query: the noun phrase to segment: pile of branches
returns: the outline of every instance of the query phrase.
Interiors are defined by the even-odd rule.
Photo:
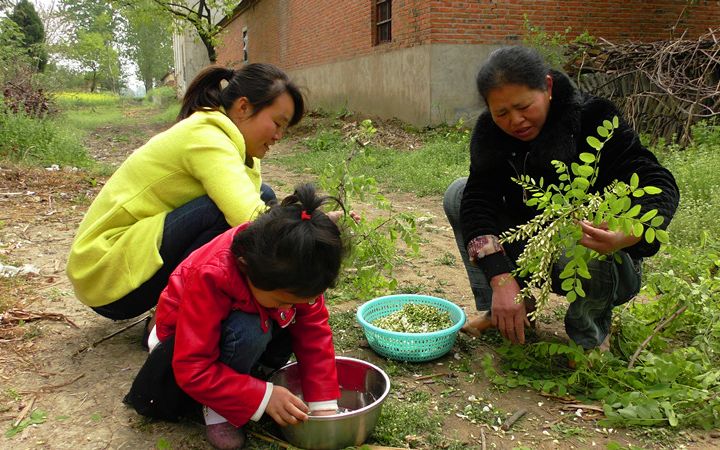
[[[33,118],[43,118],[50,114],[54,113],[56,109],[50,95],[43,88],[38,86],[33,80],[32,73],[29,69],[15,71],[13,79],[4,81],[0,86],[2,93],[2,101],[0,101],[0,113],[23,114]]]
[[[617,44],[601,39],[593,43],[580,43],[571,45],[567,54],[574,55],[565,68],[585,91],[611,99],[620,106],[627,120],[639,131],[658,137],[675,137],[682,143],[690,138],[691,125],[698,121],[720,115],[720,28],[702,35],[696,40],[686,39],[684,35],[676,39],[647,43],[633,43]]]

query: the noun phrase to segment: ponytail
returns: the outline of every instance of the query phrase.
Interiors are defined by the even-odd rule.
[[[193,112],[201,110],[218,110],[222,105],[221,93],[222,89],[221,84],[221,80],[230,80],[233,76],[235,70],[218,66],[209,66],[201,71],[193,80],[185,93],[180,111],[177,117],[178,121],[189,117]]]
[[[336,203],[344,210],[342,203],[336,198],[328,196],[317,196],[313,185],[305,184],[297,187],[294,193],[259,217],[244,230],[235,236],[231,250],[237,258],[242,258],[241,266],[253,285],[260,289],[269,291],[279,289],[285,290],[295,295],[306,297],[318,295],[335,283],[339,274],[343,258],[347,251],[339,228],[319,207],[331,201]]]
[[[255,63],[245,65],[239,69],[235,70],[217,65],[206,68],[195,77],[186,91],[177,120],[185,119],[197,111],[206,110],[217,110],[222,107],[228,110],[238,98],[245,97],[253,108],[253,116],[273,103],[277,97],[286,92],[294,102],[294,113],[288,125],[293,126],[301,120],[305,112],[305,105],[304,98],[300,90],[288,77],[284,72],[275,66],[268,64]],[[227,86],[220,86],[223,80],[227,80]]]

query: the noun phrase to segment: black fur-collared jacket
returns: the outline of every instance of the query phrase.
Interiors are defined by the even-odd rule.
[[[642,211],[656,209],[665,220],[661,228],[667,227],[676,210],[679,200],[678,187],[672,174],[660,164],[654,154],[642,145],[636,132],[624,121],[616,107],[609,101],[580,92],[566,75],[552,70],[553,86],[551,103],[546,121],[539,135],[532,142],[523,142],[503,132],[493,121],[488,110],[481,114],[474,129],[470,143],[471,161],[469,176],[462,200],[460,214],[462,230],[466,245],[475,237],[486,235],[498,236],[509,228],[526,222],[539,212],[533,207],[529,207],[523,203],[528,194],[510,178],[525,174],[538,180],[542,177],[546,185],[558,182],[558,175],[551,164],[551,160],[560,160],[569,165],[579,161],[580,152],[596,153],[585,141],[588,136],[598,136],[597,127],[614,116],[620,117],[620,126],[601,150],[598,177],[592,192],[600,191],[615,180],[629,182],[632,174],[637,172],[641,186],[651,185],[662,189],[661,193],[632,199],[633,203],[642,205]],[[511,271],[512,267],[505,257],[507,265],[498,258],[491,255],[477,262],[488,276]],[[651,256],[659,250],[658,241],[649,244],[642,240],[633,246],[624,249],[633,258]]]

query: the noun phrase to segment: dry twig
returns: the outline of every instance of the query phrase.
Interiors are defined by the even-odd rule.
[[[687,304],[677,310],[669,317],[656,326],[652,333],[644,340],[632,356],[629,361],[628,365],[628,369],[632,369],[636,361],[642,351],[657,334],[666,326],[672,321],[680,315],[687,309]]]
[[[501,430],[505,431],[509,430],[513,425],[516,422],[527,413],[527,409],[521,409],[517,411],[511,416],[501,425]]]
[[[10,309],[0,315],[0,325],[5,324],[17,324],[21,322],[29,322],[39,320],[63,321],[78,330],[79,328],[76,324],[64,315],[59,313],[39,313],[14,309]]]

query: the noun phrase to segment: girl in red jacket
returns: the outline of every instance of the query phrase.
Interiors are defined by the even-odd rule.
[[[323,293],[337,279],[345,249],[337,221],[342,211],[326,214],[317,208],[334,197],[317,197],[313,185],[302,185],[291,195],[252,222],[230,229],[194,252],[176,268],[160,298],[156,313],[157,321],[151,336],[151,352],[124,400],[142,415],[175,421],[198,405],[203,405],[208,440],[218,449],[241,448],[246,440],[241,428],[248,420],[258,420],[265,412],[282,426],[307,420],[309,414],[334,414],[339,396],[334,350]],[[271,372],[288,362],[291,352],[295,354],[301,369],[304,402],[286,389],[264,381]]]

